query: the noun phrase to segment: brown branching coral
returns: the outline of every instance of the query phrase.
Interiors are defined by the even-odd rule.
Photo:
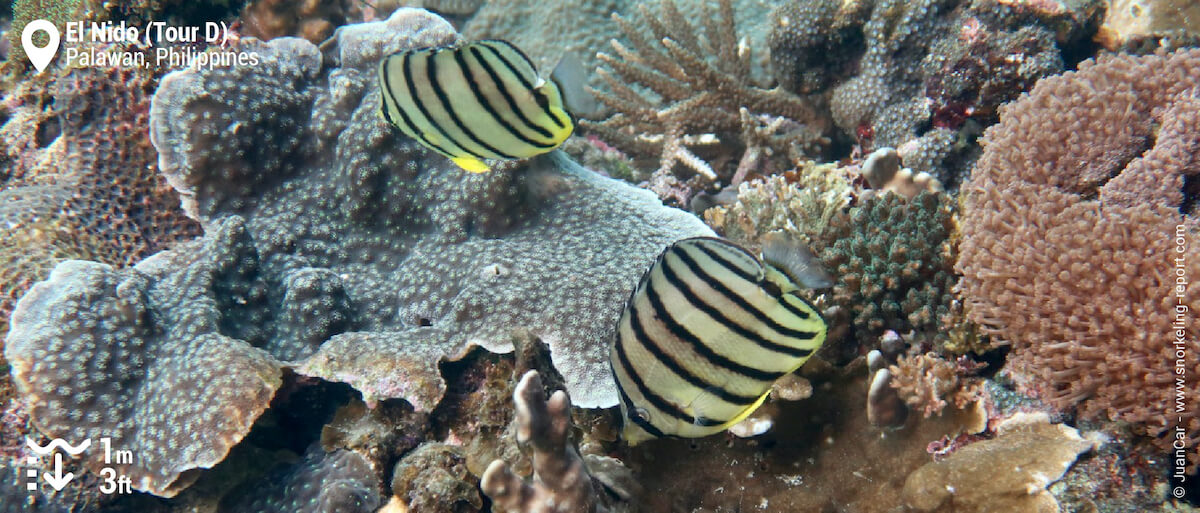
[[[532,447],[535,479],[529,484],[510,470],[507,464],[500,460],[493,461],[482,477],[481,488],[496,504],[509,511],[528,513],[577,513],[607,511],[598,501],[602,486],[589,475],[583,460],[570,441],[570,402],[564,391],[556,391],[547,401],[539,373],[530,370],[523,376],[514,393],[518,427],[517,438],[520,443],[528,443]]]
[[[997,341],[1013,345],[1008,366],[1020,384],[1060,408],[1077,407],[1081,416],[1125,421],[1156,437],[1165,449],[1180,428],[1185,435],[1192,464],[1199,462],[1200,410],[1188,408],[1175,415],[1175,390],[1192,397],[1200,393],[1200,326],[1190,320],[1200,305],[1200,288],[1186,282],[1200,275],[1200,229],[1187,183],[1200,171],[1200,49],[1165,55],[1107,57],[1081,64],[1078,71],[1041,81],[1030,94],[1003,110],[1001,124],[987,131],[985,152],[967,185],[958,269],[962,274],[961,290],[970,318]]]
[[[686,205],[695,190],[718,180],[741,180],[753,169],[769,167],[768,160],[786,160],[792,151],[812,152],[825,143],[826,122],[817,116],[813,103],[778,88],[767,89],[749,80],[752,63],[749,46],[739,43],[731,0],[720,0],[718,11],[704,16],[703,31],[689,23],[672,0],[664,0],[657,15],[644,6],[638,6],[649,33],[638,31],[631,20],[613,14],[631,46],[612,40],[614,55],[602,53],[598,57],[607,66],[598,72],[608,90],[596,92],[599,101],[616,113],[601,122],[584,122],[582,126],[621,150],[634,155],[657,155],[660,161],[650,185],[661,195]],[[674,174],[677,164],[691,170],[693,178],[680,190],[680,178]],[[718,153],[731,144],[742,147],[740,158]]]

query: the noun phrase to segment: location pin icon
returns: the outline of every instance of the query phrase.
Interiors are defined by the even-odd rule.
[[[39,19],[29,22],[23,29],[21,41],[25,52],[38,72],[42,72],[54,57],[59,49],[60,34],[55,24],[43,19]],[[33,44],[33,35],[40,30],[47,33],[49,42],[46,46],[39,48]]]

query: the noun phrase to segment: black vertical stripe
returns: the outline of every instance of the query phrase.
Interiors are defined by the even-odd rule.
[[[771,372],[743,365],[717,353],[693,333],[676,321],[665,308],[651,280],[647,282],[645,290],[646,296],[659,320],[673,336],[688,343],[693,351],[713,364],[753,380],[766,381],[773,381],[784,375],[784,372]]]
[[[736,405],[748,406],[758,400],[759,395],[744,396],[732,393],[693,374],[662,349],[646,332],[636,306],[632,306],[629,310],[631,330],[637,342],[676,375],[696,388],[709,392],[726,402]],[[625,342],[618,330],[618,343]]]
[[[494,48],[488,45],[483,45],[490,49],[499,61],[504,64],[507,69],[519,79],[524,87],[529,90],[538,104],[545,114],[561,128],[565,128],[566,124],[550,110],[548,101],[542,92],[534,88],[533,84],[523,75],[517,70],[513,64],[498,51]],[[518,51],[518,54],[524,57],[524,54]],[[509,45],[507,45],[511,48],[516,48]]]
[[[639,394],[658,410],[672,417],[686,422],[704,426],[711,426],[720,425],[721,422],[712,423],[710,419],[696,418],[684,412],[676,405],[666,400],[649,388],[633,367],[624,349],[624,345],[619,343],[615,345],[618,362],[625,373],[633,383]]]
[[[810,312],[800,307],[793,304],[787,300],[789,296],[798,300],[811,309],[811,312],[819,314],[814,306],[810,304],[807,300],[794,294],[788,293],[779,298],[780,303],[788,310],[799,318],[806,319],[810,318]]]
[[[490,45],[498,45],[506,47],[514,53],[518,55],[529,68],[531,70],[536,70],[536,67],[531,59],[527,55],[526,53],[519,48],[508,41],[500,39],[489,39],[481,41]]]
[[[455,111],[437,76],[438,52],[434,52],[426,58],[426,71],[427,79],[435,95],[450,118],[463,134],[477,145],[497,156],[506,159],[515,159],[516,157],[503,152],[497,149],[480,139],[473,131],[468,128]],[[488,158],[471,151],[464,145],[455,141],[460,148],[478,158]],[[460,69],[460,73],[465,71]]]
[[[648,420],[641,417],[637,412],[636,408],[631,399],[627,394],[619,380],[616,383],[620,398],[625,407],[628,419],[652,436],[659,438],[663,438],[669,436],[651,424]],[[615,377],[616,374],[612,368],[612,363],[610,359],[610,370]]]
[[[406,85],[412,98],[412,103],[417,106],[418,110],[427,120],[429,125],[433,127],[450,142],[454,144],[463,152],[478,158],[483,158],[471,152],[460,144],[439,124],[435,121],[424,104],[416,87],[411,67],[411,62],[414,56],[422,54],[409,52],[403,56],[402,74],[404,75]],[[460,156],[460,152],[453,152],[442,150],[447,156]],[[426,55],[427,72],[429,64],[432,59],[432,55]],[[431,145],[429,146],[437,148],[436,146]]]
[[[402,123],[419,139],[421,143],[447,156],[454,155],[441,147],[429,141],[422,131],[417,128],[413,121],[395,98],[395,94],[390,81],[391,71],[390,67],[396,55],[385,59],[381,75],[384,81],[383,93],[385,97],[383,102],[384,106],[385,117],[390,121],[394,122],[387,113],[387,101],[390,100],[392,104],[400,115]],[[406,84],[409,88],[410,95],[414,94],[411,80],[407,80]],[[411,55],[401,55],[398,57],[406,62],[405,67],[407,67],[407,61]],[[405,76],[408,77],[407,69],[404,69]]]
[[[514,46],[502,40],[486,40],[480,42],[480,46],[488,49],[498,60],[502,62],[512,75],[516,76],[526,90],[533,90],[534,85],[526,76],[526,74],[520,72],[513,63],[503,56],[501,52],[495,48],[494,44],[499,43],[511,50],[513,50],[519,55],[525,59],[531,70],[534,69],[531,61],[518,49]]]
[[[497,72],[476,47],[470,47],[469,49],[475,59],[489,76],[508,105],[510,110],[515,113],[526,127],[536,132],[540,135],[547,138],[553,138],[553,134],[548,130],[530,120],[519,107],[516,101],[506,86]],[[495,51],[489,48],[489,51]]]
[[[748,282],[758,282],[761,278],[761,272],[750,273],[735,263],[721,256],[709,246],[718,246],[722,252],[738,252],[750,260],[751,266],[757,269],[761,269],[762,265],[758,258],[741,247],[720,239],[708,237],[700,237],[702,238],[686,239],[676,243],[676,246],[686,243],[690,246],[694,246],[714,260],[721,262],[732,272]]]
[[[539,142],[528,138],[505,120],[489,101],[482,92],[471,68],[466,61],[463,54],[463,50],[454,50],[454,58],[476,100],[492,118],[513,136],[528,145],[540,148],[555,148],[556,144]],[[503,84],[497,84],[499,89],[503,89]]]
[[[774,331],[784,336],[804,340],[810,340],[816,336],[815,332],[800,331],[781,325],[773,318],[757,308],[744,298],[726,286],[722,281],[706,272],[687,252],[682,250],[675,252],[693,274],[708,286],[736,304],[740,308]],[[790,347],[784,345],[774,344],[769,341],[763,340],[771,346],[763,346],[769,349],[786,352],[779,348]],[[727,270],[729,263],[719,258],[716,263]],[[667,270],[667,264],[664,260],[664,274]]]
[[[662,270],[665,277],[671,286],[679,291],[690,305],[706,314],[715,321],[742,337],[765,349],[795,357],[805,357],[813,353],[811,349],[798,348],[780,344],[765,339],[756,333],[724,315],[720,310],[701,299],[689,285],[676,274],[669,264],[664,260]],[[813,338],[812,334],[807,338]]]

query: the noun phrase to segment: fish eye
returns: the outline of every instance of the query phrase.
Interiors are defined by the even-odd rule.
[[[650,421],[650,416],[648,411],[644,408],[640,407],[636,407],[633,412],[633,416],[637,419],[644,420],[648,422]]]

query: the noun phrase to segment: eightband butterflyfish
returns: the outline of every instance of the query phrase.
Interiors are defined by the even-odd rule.
[[[681,240],[665,249],[644,275],[625,306],[610,348],[610,364],[617,382],[624,425],[622,436],[630,446],[658,436],[699,437],[718,433],[743,420],[762,404],[775,381],[801,366],[824,342],[827,327],[818,310],[796,293],[803,284],[829,286],[827,278],[803,243],[789,236],[771,236],[765,240],[762,260],[739,246],[721,239],[704,237]]]
[[[551,151],[560,145],[573,131],[573,121],[564,104],[564,95],[556,81],[564,82],[566,87],[578,87],[580,91],[568,91],[567,99],[579,98],[581,102],[591,97],[582,92],[582,81],[572,76],[552,81],[539,77],[531,60],[515,46],[503,40],[483,40],[452,46],[401,51],[384,58],[379,67],[383,117],[423,145],[450,159],[465,170],[478,173],[490,170],[484,159],[513,160],[527,158]],[[559,65],[578,75],[583,70],[568,57],[562,61],[575,67]],[[555,76],[565,74],[556,69]]]

